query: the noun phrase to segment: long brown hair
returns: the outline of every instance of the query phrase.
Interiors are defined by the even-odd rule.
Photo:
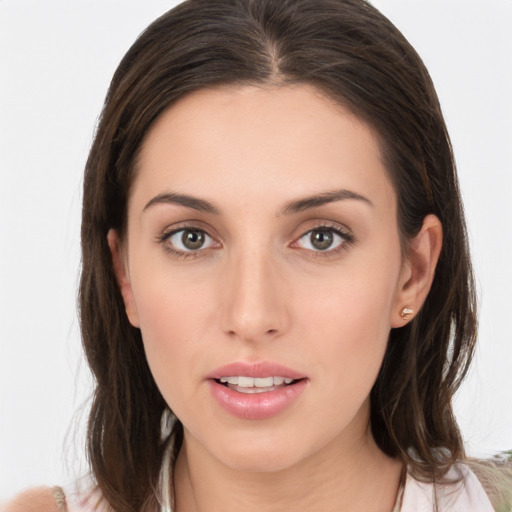
[[[224,84],[312,84],[366,121],[378,134],[386,166],[398,194],[398,220],[404,246],[419,230],[426,215],[434,213],[442,222],[444,243],[430,294],[418,315],[407,326],[392,330],[383,364],[371,394],[371,428],[378,445],[388,455],[401,458],[417,476],[439,479],[453,462],[465,454],[450,400],[468,369],[474,347],[476,326],[474,288],[463,213],[451,146],[433,84],[419,56],[392,23],[364,0],[187,0],[155,21],[138,39],[120,63],[111,84],[85,170],[82,227],[83,264],[79,298],[83,344],[96,384],[88,429],[88,451],[93,473],[104,497],[117,512],[132,512],[151,509],[163,449],[159,421],[166,405],[155,384],[145,357],[140,331],[129,324],[114,275],[106,235],[110,228],[125,232],[127,202],[139,148],[150,126],[165,109],[191,91]]]

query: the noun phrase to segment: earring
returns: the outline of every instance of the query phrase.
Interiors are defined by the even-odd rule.
[[[170,435],[177,420],[175,415],[171,411],[169,408],[165,408],[162,414],[161,419],[161,440],[163,441],[167,439]]]
[[[408,320],[410,316],[410,314],[411,316],[414,312],[415,311],[407,307],[405,307],[401,310],[400,315],[403,319]]]

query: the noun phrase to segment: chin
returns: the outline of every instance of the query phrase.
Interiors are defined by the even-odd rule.
[[[283,471],[293,466],[301,461],[305,455],[298,447],[304,446],[304,441],[288,436],[280,436],[276,431],[270,432],[261,432],[257,434],[253,432],[234,433],[212,437],[203,440],[202,445],[211,455],[225,466],[235,471],[244,472],[256,472],[267,473]]]
[[[275,473],[289,469],[300,462],[301,458],[300,454],[293,450],[290,452],[283,450],[276,450],[274,446],[271,450],[253,449],[249,450],[241,450],[236,453],[228,452],[221,455],[223,464],[231,469],[239,472],[260,473]]]

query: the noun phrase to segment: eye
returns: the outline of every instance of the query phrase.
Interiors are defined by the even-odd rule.
[[[334,228],[318,228],[307,232],[301,237],[298,240],[294,245],[297,245],[302,248],[317,252],[324,252],[333,251],[340,247],[345,242],[350,242],[350,237],[344,233]]]
[[[162,241],[172,246],[172,249],[178,252],[194,252],[212,247],[215,245],[215,241],[207,234],[203,230],[190,228],[185,228],[183,229],[179,229],[165,235],[164,236]]]

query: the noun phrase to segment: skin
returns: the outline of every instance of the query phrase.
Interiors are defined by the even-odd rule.
[[[24,491],[5,504],[0,503],[0,509],[4,512],[59,512],[53,497],[52,489],[48,487],[37,487]]]
[[[399,483],[402,463],[385,456],[374,442],[369,426],[369,395],[385,351],[389,330],[410,321],[399,316],[403,306],[419,311],[430,288],[442,241],[442,229],[437,217],[427,216],[418,237],[407,242],[407,254],[402,254],[396,218],[396,196],[382,161],[377,138],[368,126],[308,85],[281,88],[229,87],[196,92],[178,102],[159,118],[144,141],[128,206],[128,235],[123,241],[113,229],[108,235],[114,266],[130,322],[141,329],[149,364],[163,396],[184,425],[185,439],[175,467],[176,512],[220,511],[392,511]],[[205,374],[232,361],[274,361],[307,375],[307,387],[292,407],[267,420],[244,420],[231,416],[212,399]],[[56,511],[50,488],[29,489],[3,507],[7,512]],[[359,196],[337,200],[314,207],[290,212],[290,202],[343,189]],[[206,233],[205,244],[185,255],[178,234],[170,238],[164,235],[186,226]],[[186,194],[214,204],[217,214],[154,199],[168,193]],[[320,251],[312,242],[311,233],[330,230],[333,244]]]
[[[383,359],[390,329],[407,323],[399,314],[405,305],[417,312],[428,293],[441,246],[442,232],[438,219],[428,216],[419,235],[409,243],[409,253],[402,254],[397,222],[396,196],[381,158],[378,139],[367,125],[308,85],[278,87],[225,87],[192,93],[167,110],[155,123],[143,143],[128,206],[128,231],[123,241],[114,230],[108,236],[116,272],[130,322],[141,329],[148,361],[160,391],[185,428],[185,440],[175,468],[177,511],[240,510],[390,511],[394,506],[402,465],[384,455],[376,445],[369,429],[369,394]],[[215,368],[234,361],[280,363],[307,376],[307,388],[293,405],[274,417],[262,420],[244,420],[230,415],[213,399],[205,376]],[[299,211],[286,210],[290,202],[342,189],[356,195]],[[192,196],[213,204],[217,213],[154,199],[170,193]],[[170,239],[169,233],[186,228],[202,231],[206,242],[195,251],[180,245],[182,231]],[[310,239],[320,229],[333,237],[332,246],[320,251]]]

